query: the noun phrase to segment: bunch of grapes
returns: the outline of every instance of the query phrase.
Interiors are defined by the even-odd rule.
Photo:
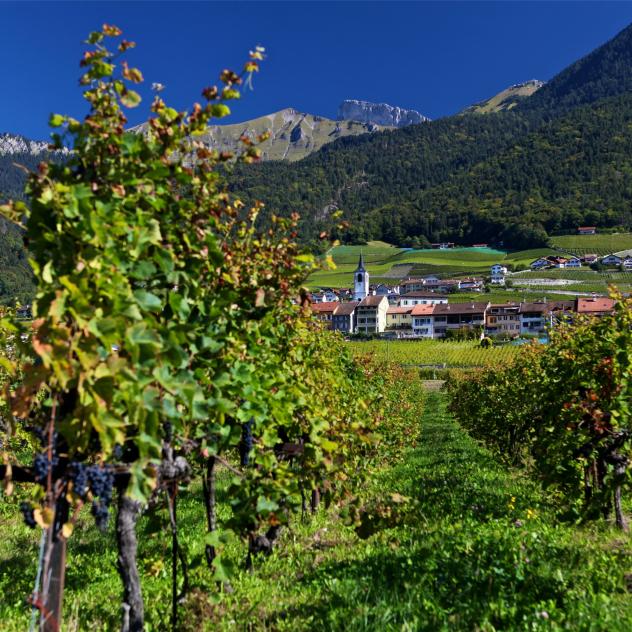
[[[249,465],[250,453],[253,447],[253,436],[252,429],[254,421],[252,417],[249,421],[242,425],[242,432],[240,444],[239,446],[240,460],[241,465],[245,467]]]
[[[34,517],[34,509],[32,505],[25,501],[20,504],[20,510],[23,516],[25,524],[31,529],[35,528],[36,524]]]
[[[56,467],[59,461],[58,457],[55,455],[52,456],[52,460],[49,460],[48,452],[43,452],[35,455],[32,467],[35,480],[42,485],[46,481],[49,472],[52,468]]]
[[[67,472],[68,479],[73,482],[73,491],[83,500],[85,500],[89,487],[88,486],[88,467],[82,463],[73,461],[69,464]]]
[[[87,467],[87,476],[91,490],[95,498],[92,503],[92,512],[98,528],[104,531],[107,527],[109,512],[109,508],[111,504],[114,480],[114,474],[111,467],[107,465],[103,466],[94,465]]]

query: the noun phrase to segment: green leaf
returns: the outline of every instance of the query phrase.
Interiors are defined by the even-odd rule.
[[[211,105],[211,115],[216,118],[222,118],[226,116],[230,115],[231,112],[229,107],[221,103]]]
[[[138,304],[143,311],[160,312],[162,308],[162,303],[159,297],[152,293],[142,290],[134,290],[134,296],[138,302]]]
[[[62,115],[58,114],[52,114],[49,118],[49,126],[54,127],[60,127],[64,123],[66,119],[67,118]]]
[[[259,496],[257,500],[257,513],[265,514],[277,511],[279,507],[276,502],[268,499],[263,496]]]
[[[162,345],[162,341],[160,337],[156,332],[148,329],[146,323],[140,323],[128,328],[126,332],[126,338],[130,344],[138,346],[139,345],[147,345],[159,349]]]
[[[44,266],[42,270],[41,277],[44,282],[48,284],[53,284],[52,267],[52,261],[48,261]]]
[[[213,566],[215,570],[214,575],[214,581],[227,582],[235,575],[235,564],[230,560],[217,555],[213,561]]]

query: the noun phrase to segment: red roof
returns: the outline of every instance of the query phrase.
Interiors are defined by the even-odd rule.
[[[387,311],[387,314],[405,314],[410,313],[413,308],[411,307],[389,307]]]
[[[613,311],[615,300],[608,297],[594,297],[592,298],[577,298],[577,312],[587,314],[593,313],[608,312]]]
[[[412,316],[419,316],[432,315],[436,305],[430,304],[418,304],[413,307],[411,313]]]
[[[352,314],[357,306],[358,306],[359,302],[355,301],[349,302],[338,303],[338,308],[335,313],[336,316],[348,316]]]
[[[316,312],[332,312],[341,304],[335,300],[331,302],[327,302],[311,303],[311,309]]]
[[[582,227],[578,227],[578,230],[596,230],[596,227],[594,226],[584,226]]]

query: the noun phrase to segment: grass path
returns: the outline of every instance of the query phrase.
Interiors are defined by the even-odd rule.
[[[366,631],[439,630],[548,630],[625,631],[632,629],[632,599],[626,588],[626,573],[632,572],[629,539],[600,525],[585,529],[557,522],[554,508],[534,482],[499,465],[488,452],[467,436],[445,411],[445,394],[419,391],[417,397],[403,403],[421,428],[419,443],[379,469],[367,491],[367,502],[388,501],[396,494],[410,500],[398,504],[398,523],[362,540],[331,511],[318,513],[307,525],[296,519],[271,557],[257,560],[254,574],[239,569],[222,603],[215,603],[203,558],[204,534],[196,530],[201,523],[199,489],[183,494],[180,503],[181,537],[191,563],[191,593],[183,607],[182,630]],[[66,604],[68,630],[117,630],[119,589],[112,533],[104,539],[92,529],[82,529],[71,539]],[[22,602],[32,583],[36,535],[23,527],[17,516],[5,508],[0,529],[0,628],[4,631],[25,630],[27,611]],[[169,554],[165,515],[142,519],[139,532],[142,576],[149,619],[148,631],[168,628]],[[235,541],[228,546],[228,556],[240,568],[245,548]]]

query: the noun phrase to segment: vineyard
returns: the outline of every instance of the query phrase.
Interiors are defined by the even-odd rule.
[[[596,254],[601,256],[632,249],[632,233],[622,233],[620,234],[571,235],[551,237],[551,242],[554,247],[579,255],[588,254]]]
[[[508,344],[483,349],[478,342],[465,341],[417,340],[399,340],[389,341],[375,340],[363,342],[352,342],[348,343],[356,357],[370,357],[397,363],[411,365],[444,365],[455,368],[468,367],[493,366],[502,366],[509,362],[521,352],[522,346]]]
[[[28,619],[43,632],[58,632],[77,612],[72,591],[96,590],[108,564],[103,558],[91,577],[83,542],[96,551],[106,549],[115,530],[117,590],[87,621],[82,610],[78,627],[93,629],[99,620],[127,631],[183,628],[182,604],[193,590],[191,568],[203,564],[206,595],[218,602],[233,572],[227,543],[238,542],[241,568],[250,569],[273,551],[282,531],[299,516],[344,499],[351,525],[361,510],[353,498],[376,455],[374,438],[384,422],[379,410],[385,373],[357,365],[340,343],[315,327],[306,304],[293,303],[313,262],[292,238],[299,218],[275,219],[275,229],[261,235],[255,223],[261,205],[248,208],[230,195],[218,174],[227,159],[250,163],[260,156],[256,140],[244,139],[243,150],[235,157],[202,148],[195,139],[211,120],[225,117],[242,84],[250,83],[264,55],[260,48],[251,51],[240,73],[224,69],[217,85],[203,88],[204,106],[194,103],[189,113],[178,113],[155,94],[144,135],[125,130],[126,111],[139,105],[142,73],[121,59],[133,45],[117,27],[106,25],[89,35],[80,83],[90,111],[83,121],[57,114],[50,116],[54,146],[75,148],[64,163],[43,163],[28,179],[25,193],[31,204],[14,201],[0,207],[4,216],[25,228],[37,290],[32,321],[20,320],[14,311],[0,313],[0,382],[2,511],[15,532],[17,515],[24,525],[9,549],[3,549],[2,579],[5,589],[3,627],[26,628]],[[195,531],[204,543],[202,558],[191,560],[179,500],[189,488],[199,503]],[[155,529],[157,558],[139,557],[139,522],[143,515]],[[168,584],[156,599],[142,579],[168,567]],[[400,434],[388,427],[384,431],[395,441]]]
[[[483,346],[476,342],[426,341],[346,342],[315,324],[302,283],[317,263],[295,243],[298,218],[273,219],[274,229],[261,233],[255,224],[262,205],[245,208],[221,179],[225,161],[256,162],[264,138],[242,137],[243,149],[234,156],[205,149],[195,139],[213,120],[223,118],[259,69],[264,50],[255,47],[239,72],[225,70],[188,113],[170,108],[156,91],[144,134],[126,131],[128,109],[139,107],[142,72],[123,61],[134,43],[124,39],[119,28],[107,24],[89,35],[80,82],[89,112],[83,121],[54,113],[50,119],[55,147],[74,147],[64,163],[43,163],[29,176],[25,193],[30,203],[11,201],[0,211],[24,229],[37,288],[32,320],[19,319],[17,309],[0,311],[0,625],[3,631],[146,630],[323,630],[629,630],[632,626],[629,514],[632,377],[632,301],[619,300],[613,317],[559,325],[550,344]],[[376,243],[370,264],[486,265],[505,254],[489,250],[404,252]],[[449,366],[447,393],[422,380],[418,365]],[[358,251],[349,246],[338,254],[351,267]]]

